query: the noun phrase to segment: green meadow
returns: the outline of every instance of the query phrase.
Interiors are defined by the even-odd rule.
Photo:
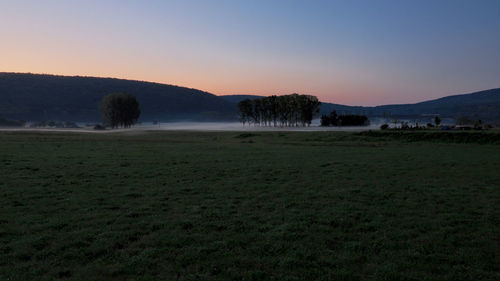
[[[132,132],[93,134],[86,133],[0,132],[0,280],[366,280],[500,280],[500,132],[364,132]]]

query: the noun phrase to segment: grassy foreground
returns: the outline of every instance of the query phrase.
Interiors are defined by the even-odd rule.
[[[446,143],[441,137],[419,139],[417,133],[404,137],[387,134],[319,132],[315,133],[167,132],[115,134],[13,133],[2,132],[0,139],[0,280],[317,280],[500,280],[500,154],[499,135],[487,135],[488,143],[471,138]]]

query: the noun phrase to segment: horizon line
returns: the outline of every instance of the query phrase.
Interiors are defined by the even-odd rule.
[[[195,90],[210,94],[218,97],[227,96],[254,96],[265,97],[273,95],[279,96],[291,94],[293,93],[283,94],[273,94],[269,95],[255,94],[218,94],[214,93],[204,90],[187,86],[165,83],[167,82],[158,82],[149,80],[145,80],[129,78],[111,77],[90,75],[72,74],[62,74],[44,73],[26,72],[4,71],[0,71],[0,74],[13,74],[36,75],[54,76],[65,77],[74,77],[89,78],[108,79],[112,79],[129,81],[147,83],[163,85],[183,88]],[[448,97],[465,95],[494,90],[500,89],[500,86],[493,88],[476,90],[472,92],[469,92],[442,96],[438,98],[406,103],[393,103],[373,105],[360,105],[342,104],[329,101],[324,102],[320,101],[323,103],[327,103],[346,106],[355,107],[373,107],[386,106],[409,105],[418,104],[420,103],[437,100]],[[305,93],[306,94],[315,96],[316,95]]]

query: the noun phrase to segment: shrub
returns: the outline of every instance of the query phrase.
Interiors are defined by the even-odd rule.
[[[389,128],[389,125],[388,124],[384,124],[380,126],[380,128],[381,130],[385,130]]]
[[[338,124],[339,122],[341,126],[365,126],[370,124],[369,119],[364,115],[348,114],[346,115],[339,115],[338,118]]]
[[[336,111],[332,111],[329,115],[322,115],[321,118],[321,126],[366,126],[370,124],[370,122],[367,116],[365,115],[353,114],[337,115]]]

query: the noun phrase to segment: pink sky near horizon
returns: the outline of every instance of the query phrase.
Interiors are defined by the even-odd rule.
[[[356,106],[373,106],[389,104],[415,103],[427,100],[434,99],[450,95],[461,94],[478,91],[487,89],[473,89],[466,91],[449,91],[444,93],[430,94],[426,97],[421,95],[414,95],[415,99],[402,98],[404,99],[390,98],[384,100],[380,99],[380,95],[372,90],[353,92],[353,89],[346,88],[341,90],[338,86],[335,90],[326,89],[322,90],[318,88],[310,90],[315,87],[305,88],[300,90],[301,86],[296,86],[292,83],[283,83],[283,85],[279,85],[273,81],[264,81],[264,85],[260,83],[256,83],[252,81],[239,81],[233,78],[229,81],[221,80],[224,87],[218,87],[218,82],[212,81],[207,81],[207,79],[188,79],[192,76],[181,77],[171,80],[165,79],[165,75],[150,73],[143,74],[136,72],[131,73],[111,71],[107,72],[99,71],[94,72],[76,71],[69,71],[67,72],[55,70],[47,72],[47,67],[40,68],[39,70],[31,65],[30,70],[26,71],[22,68],[12,67],[7,70],[0,69],[0,72],[8,72],[74,76],[82,76],[112,78],[135,80],[173,85],[196,89],[208,92],[217,95],[258,95],[262,96],[273,95],[283,95],[293,93],[309,94],[317,96],[321,101],[340,104]],[[271,90],[258,86],[270,86]],[[368,97],[369,93],[373,95],[372,98]],[[244,83],[248,83],[247,87]]]
[[[0,29],[0,72],[24,72],[60,75],[108,77],[155,82],[194,88],[218,95],[239,94],[265,95],[298,93],[316,95],[324,102],[369,106],[386,104],[413,103],[455,94],[460,94],[500,87],[500,40],[497,33],[500,27],[500,20],[494,17],[500,9],[494,2],[484,2],[482,6],[467,2],[457,6],[445,1],[437,5],[431,1],[423,4],[383,1],[378,4],[368,1],[361,4],[348,4],[344,2],[321,1],[309,6],[307,1],[235,2],[220,0],[208,4],[203,1],[102,1],[20,0],[0,3],[0,21],[5,28]],[[475,20],[463,21],[464,17],[471,17]]]

